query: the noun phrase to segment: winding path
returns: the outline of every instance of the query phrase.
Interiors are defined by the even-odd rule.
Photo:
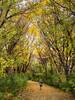
[[[22,89],[24,90],[20,92],[22,93],[19,94],[19,99],[22,100],[75,100],[75,99],[71,94],[67,93],[64,92],[60,90],[53,87],[51,87],[47,85],[44,84],[42,88],[42,89],[41,91],[38,83],[39,82],[29,81],[28,80],[28,85],[26,89]]]

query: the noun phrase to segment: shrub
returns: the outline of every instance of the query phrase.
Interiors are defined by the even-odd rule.
[[[26,86],[26,83],[27,79],[25,75],[26,74],[21,74],[23,73],[19,74],[13,74],[9,76],[10,75],[3,77],[1,77],[0,80],[0,92],[2,93],[9,92],[7,93],[12,93],[13,95],[17,93],[22,87]]]
[[[68,82],[70,86],[71,87],[69,87],[71,92],[75,95],[75,73],[73,73],[70,77],[70,78]]]
[[[56,73],[52,73],[48,72],[47,74],[47,78],[45,80],[45,76],[43,74],[43,79],[45,83],[49,85],[58,87],[59,83],[59,75]]]
[[[65,91],[69,91],[73,93],[75,96],[75,73],[74,73],[70,76],[68,80],[63,79],[65,80],[63,81],[61,81],[60,78],[60,74],[58,74],[55,72],[51,73],[53,72],[48,72],[47,75],[48,73],[47,80],[43,74],[43,78],[44,82],[45,83],[51,86],[54,86],[61,89]],[[64,76],[63,77],[64,79]]]
[[[0,100],[3,100],[4,96],[4,95],[1,91],[0,93]]]

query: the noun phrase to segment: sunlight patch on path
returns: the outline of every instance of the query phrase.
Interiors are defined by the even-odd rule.
[[[64,92],[60,90],[53,87],[51,87],[47,85],[44,84],[42,88],[42,90],[40,90],[39,83],[38,82],[28,81],[28,84],[26,89],[22,91],[19,95],[20,100],[75,100],[75,99],[71,94],[67,93]]]

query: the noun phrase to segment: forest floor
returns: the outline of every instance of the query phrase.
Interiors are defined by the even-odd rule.
[[[74,100],[75,100],[75,96],[74,98],[70,93],[66,93],[58,89],[44,84],[41,90],[40,89],[39,83],[37,82],[32,81],[28,81],[28,83],[27,88],[22,90],[19,94],[17,99],[15,97],[14,100]]]

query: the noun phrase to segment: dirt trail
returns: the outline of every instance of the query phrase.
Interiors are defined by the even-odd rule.
[[[19,96],[19,100],[75,100],[75,99],[71,94],[67,93],[64,92],[60,90],[53,87],[51,87],[47,85],[44,84],[42,88],[42,89],[41,91],[38,83],[39,82],[28,81],[28,85],[27,88],[22,91]]]

